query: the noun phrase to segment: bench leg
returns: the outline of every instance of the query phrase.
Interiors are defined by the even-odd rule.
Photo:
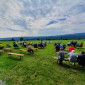
[[[57,63],[58,65],[58,61],[59,61],[57,58]]]
[[[73,64],[75,67],[75,62]]]
[[[20,55],[20,61],[21,59],[22,55],[21,57]]]
[[[10,54],[7,55],[10,56]]]

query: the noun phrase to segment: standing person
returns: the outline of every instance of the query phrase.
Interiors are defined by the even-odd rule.
[[[71,45],[69,49],[69,53],[70,52],[73,50],[75,50],[75,48]]]
[[[60,64],[62,64],[62,60],[63,62],[65,55],[65,51],[64,53],[62,48],[61,47],[58,55],[59,55],[58,57]]]
[[[32,48],[31,49],[31,45],[30,44],[27,48],[27,51],[30,52],[31,55],[31,51],[34,55],[34,52]]]

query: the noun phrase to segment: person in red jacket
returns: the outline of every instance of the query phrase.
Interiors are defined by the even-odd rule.
[[[80,45],[80,47],[83,47],[83,42],[81,42]]]
[[[75,48],[71,45],[69,49],[69,53],[70,52],[73,50],[75,50]]]

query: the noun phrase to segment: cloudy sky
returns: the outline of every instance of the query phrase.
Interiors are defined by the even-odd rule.
[[[61,35],[65,34],[80,33],[85,32],[85,0],[0,0],[0,38],[3,37],[9,37],[26,36],[46,36]]]

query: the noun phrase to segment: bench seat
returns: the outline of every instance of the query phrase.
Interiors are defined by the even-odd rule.
[[[3,50],[0,50],[0,54],[4,53],[3,52]]]
[[[4,48],[4,51],[10,51],[11,53],[12,49],[10,48]]]
[[[22,56],[23,58],[24,54],[13,53],[9,52],[8,55],[13,55],[20,56],[20,61]]]

